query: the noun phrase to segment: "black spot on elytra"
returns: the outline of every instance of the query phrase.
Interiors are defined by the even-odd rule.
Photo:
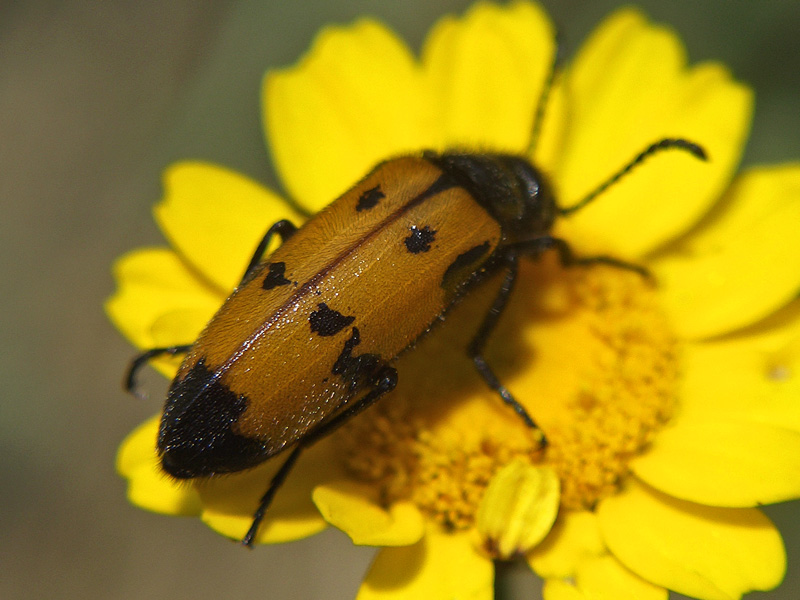
[[[177,478],[191,478],[238,471],[255,466],[266,459],[267,450],[260,441],[235,434],[233,425],[247,408],[248,400],[246,396],[237,394],[216,379],[213,372],[205,364],[205,358],[200,358],[182,380],[173,382],[170,388],[158,435],[157,447],[164,471]]]
[[[269,272],[265,277],[262,284],[262,288],[266,290],[270,290],[276,287],[292,283],[291,281],[285,278],[285,262],[277,262],[269,264]]]
[[[380,188],[380,184],[362,193],[358,200],[356,208],[357,212],[370,209],[376,206],[379,201],[385,197],[385,195]]]
[[[341,313],[328,307],[326,303],[318,303],[319,310],[311,312],[309,319],[311,331],[317,333],[321,336],[333,336],[349,325],[355,320],[355,316],[345,316]]]
[[[484,258],[490,247],[489,241],[487,241],[469,249],[456,257],[446,270],[441,281],[441,287],[447,290],[454,290],[462,283],[467,280],[475,271]]]
[[[381,363],[379,355],[371,353],[367,353],[359,355],[353,355],[353,349],[360,344],[360,334],[357,327],[353,327],[351,336],[345,343],[342,351],[333,366],[332,373],[340,376],[349,386],[351,392],[363,385],[372,382]]]
[[[429,226],[425,226],[421,229],[416,226],[412,226],[410,229],[411,232],[409,236],[405,238],[404,242],[407,249],[410,253],[416,254],[429,251],[431,248],[431,244],[435,239],[436,230],[431,229]]]

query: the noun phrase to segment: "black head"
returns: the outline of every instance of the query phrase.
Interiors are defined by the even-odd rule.
[[[520,156],[497,154],[426,153],[425,157],[441,168],[461,186],[468,190],[473,196],[501,226],[504,234],[503,244],[520,242],[538,237],[549,232],[558,213],[552,189],[544,176],[526,159]]]

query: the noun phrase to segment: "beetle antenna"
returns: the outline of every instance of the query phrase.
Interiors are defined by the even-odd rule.
[[[577,203],[567,208],[560,208],[559,213],[564,216],[574,213],[587,205],[609,188],[651,156],[661,151],[674,148],[683,150],[688,152],[697,158],[704,161],[708,160],[708,155],[700,145],[682,138],[666,138],[650,145],[625,166]]]
[[[530,141],[525,155],[532,156],[536,148],[540,134],[545,112],[554,80],[557,66],[560,61],[560,45],[557,30],[555,33],[555,47],[551,64],[548,72],[540,95],[537,104],[530,136]]]

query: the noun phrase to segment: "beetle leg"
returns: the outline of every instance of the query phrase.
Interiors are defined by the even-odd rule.
[[[240,284],[241,285],[245,282],[252,271],[261,261],[271,241],[273,235],[277,234],[281,236],[282,243],[285,243],[298,229],[295,225],[288,220],[284,219],[273,224],[266,232],[253,255],[245,271]]]
[[[258,507],[254,514],[251,525],[241,542],[245,547],[252,548],[255,537],[266,512],[275,494],[288,475],[305,446],[304,444],[298,444],[291,452],[287,459],[273,477],[270,482],[268,489],[262,497]]]
[[[539,237],[532,240],[512,245],[515,250],[523,253],[537,255],[546,250],[553,249],[557,251],[561,264],[566,267],[575,266],[588,266],[598,264],[603,264],[635,272],[646,278],[650,278],[651,274],[646,268],[636,264],[627,262],[610,256],[602,255],[587,257],[576,257],[571,248],[565,240],[547,235]]]
[[[252,524],[242,540],[242,544],[248,547],[252,546],[262,520],[278,489],[283,483],[303,450],[330,433],[350,418],[366,409],[375,402],[378,398],[394,389],[397,383],[397,372],[393,367],[385,366],[379,372],[372,390],[351,405],[346,407],[332,418],[320,424],[311,432],[299,441],[286,460],[270,481],[269,487],[261,499],[258,507],[253,516]]]
[[[190,343],[189,345],[179,345],[175,346],[154,348],[141,353],[133,359],[126,374],[124,381],[124,390],[131,393],[140,398],[144,397],[136,388],[136,374],[152,359],[164,355],[172,356],[188,352],[191,347]]]
[[[512,292],[518,271],[518,255],[511,250],[505,257],[507,272],[504,280],[493,303],[467,349],[468,355],[473,361],[477,370],[489,386],[500,395],[501,399],[513,409],[522,419],[529,428],[538,429],[536,424],[522,405],[517,401],[506,387],[502,385],[482,354],[489,337],[496,326]],[[541,442],[546,443],[544,435]]]

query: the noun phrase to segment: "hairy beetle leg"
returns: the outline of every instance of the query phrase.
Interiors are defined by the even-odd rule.
[[[142,399],[145,397],[136,388],[136,377],[141,368],[148,364],[151,359],[164,355],[172,356],[188,352],[192,348],[190,344],[155,348],[145,351],[138,355],[132,360],[125,377],[123,384],[125,391],[132,393],[137,397]]]
[[[491,389],[498,393],[501,399],[515,411],[528,427],[539,430],[542,435],[541,442],[542,446],[547,444],[546,438],[524,407],[517,401],[506,387],[502,385],[494,372],[488,364],[483,355],[483,351],[490,336],[495,328],[513,290],[518,272],[518,257],[515,251],[509,251],[505,257],[507,272],[502,284],[493,303],[468,347],[468,355],[472,360],[477,370]]]
[[[618,259],[610,256],[602,255],[586,257],[576,257],[568,243],[562,239],[549,236],[539,236],[532,240],[511,245],[515,250],[521,253],[536,256],[549,249],[554,249],[558,254],[561,264],[566,267],[577,266],[588,266],[602,264],[635,272],[647,279],[652,279],[652,273],[643,266]]]
[[[272,501],[276,492],[283,483],[303,450],[311,445],[319,439],[326,436],[350,418],[366,409],[382,396],[395,388],[398,380],[397,372],[394,368],[385,366],[378,372],[373,389],[353,404],[345,408],[328,421],[322,423],[299,442],[271,480],[268,489],[262,497],[258,507],[253,516],[253,522],[241,542],[244,546],[252,548],[257,533],[264,516]]]
[[[245,271],[241,281],[240,286],[246,282],[254,269],[261,261],[275,233],[281,237],[281,242],[284,243],[291,238],[298,229],[291,221],[284,219],[273,224],[266,232],[256,249]]]

